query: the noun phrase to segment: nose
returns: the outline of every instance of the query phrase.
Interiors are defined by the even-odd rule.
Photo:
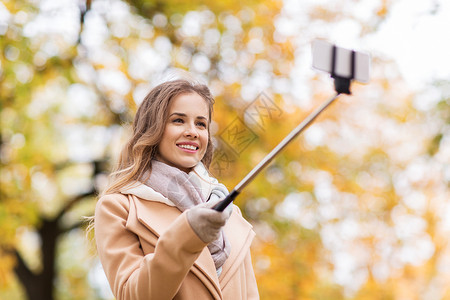
[[[197,138],[199,135],[197,130],[195,126],[195,124],[187,124],[187,125],[185,129],[184,135],[187,137],[193,138]]]

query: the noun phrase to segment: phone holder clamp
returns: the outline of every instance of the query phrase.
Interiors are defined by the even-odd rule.
[[[336,60],[337,54],[337,49],[338,49],[336,45],[333,45],[332,51],[331,64],[331,77],[334,78],[334,84],[335,90],[338,94],[342,94],[341,93],[350,95],[351,94],[350,87],[351,81],[354,77],[355,73],[355,62],[356,52],[352,50],[351,55],[351,65],[350,67],[351,73],[349,77],[338,76],[335,72],[337,59]]]

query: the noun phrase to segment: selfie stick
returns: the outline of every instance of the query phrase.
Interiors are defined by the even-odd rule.
[[[246,177],[240,181],[236,187],[220,202],[213,208],[217,211],[223,211],[239,194],[275,157],[277,155],[296,137],[314,121],[327,107],[337,99],[340,94],[351,94],[350,87],[351,80],[355,78],[355,52],[351,51],[350,68],[350,76],[346,76],[336,75],[337,53],[338,48],[333,45],[331,51],[331,77],[334,78],[334,83],[336,95],[321,105],[283,139],[263,160],[248,173]]]

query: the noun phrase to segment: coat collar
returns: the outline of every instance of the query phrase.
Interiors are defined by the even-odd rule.
[[[163,203],[169,206],[175,206],[174,203],[160,193],[154,190],[150,187],[138,181],[133,181],[121,188],[120,192],[123,194],[134,195],[141,199],[151,201]]]

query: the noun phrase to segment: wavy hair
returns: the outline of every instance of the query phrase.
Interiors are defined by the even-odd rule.
[[[208,145],[204,156],[201,161],[208,169],[211,163],[213,152],[209,127],[213,111],[214,100],[209,89],[206,85],[184,79],[179,79],[162,83],[152,89],[143,100],[138,109],[133,124],[131,137],[122,150],[117,164],[110,176],[110,180],[102,195],[119,192],[121,188],[133,181],[145,181],[149,175],[151,170],[151,160],[155,158],[158,146],[162,138],[171,101],[176,97],[182,94],[196,93],[202,97],[207,103],[209,111],[208,134]]]

